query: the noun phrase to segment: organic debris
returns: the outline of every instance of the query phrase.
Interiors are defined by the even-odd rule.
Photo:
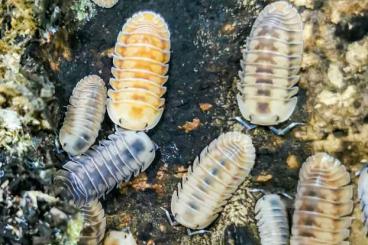
[[[191,121],[193,122],[188,122],[188,121],[183,124],[182,126],[178,126],[178,128],[184,130],[186,134],[187,133],[188,133],[199,128],[200,124],[200,119],[196,118],[195,118]]]

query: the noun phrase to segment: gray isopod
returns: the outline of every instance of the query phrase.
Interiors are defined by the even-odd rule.
[[[155,157],[155,145],[144,132],[125,131],[118,129],[115,133],[108,136],[108,140],[101,141],[99,145],[93,147],[88,151],[82,155],[74,158],[63,166],[63,170],[58,171],[54,180],[56,188],[58,188],[62,195],[73,200],[77,206],[82,206],[91,201],[99,198],[111,190],[122,181],[128,181],[132,175],[136,176],[147,168],[151,164]]]

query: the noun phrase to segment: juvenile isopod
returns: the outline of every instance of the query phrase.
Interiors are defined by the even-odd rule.
[[[61,195],[74,201],[77,206],[81,206],[89,202],[99,198],[112,189],[123,180],[128,181],[132,175],[136,176],[150,165],[154,159],[155,155],[155,145],[145,133],[141,132],[125,131],[118,129],[115,133],[108,136],[108,140],[102,140],[98,146],[94,146],[84,154],[74,158],[63,166],[63,169],[58,171],[54,180],[56,188],[58,188]]]
[[[237,101],[241,114],[245,119],[254,124],[268,126],[275,125],[285,121],[292,115],[297,103],[297,99],[298,87],[293,87],[299,80],[298,74],[301,64],[303,49],[303,24],[300,16],[295,8],[285,1],[277,1],[266,6],[259,15],[254,23],[250,34],[247,40],[246,48],[243,52],[243,59],[241,62],[242,71],[239,72],[240,80],[237,85],[238,89]]]
[[[255,151],[250,137],[239,132],[229,132],[221,135],[202,150],[200,156],[195,159],[192,167],[188,171],[188,175],[182,179],[182,183],[178,183],[178,188],[173,194],[171,202],[171,211],[176,221],[186,227],[193,229],[201,229],[206,227],[214,221],[222,210],[228,199],[249,174],[255,162]]]
[[[258,200],[256,204],[255,209],[257,224],[260,235],[262,245],[285,245],[289,244],[289,230],[288,217],[285,202],[276,194],[267,194]]]
[[[100,7],[107,8],[111,8],[118,3],[119,0],[92,0],[94,3]]]
[[[360,171],[360,175],[358,183],[358,198],[360,201],[360,205],[362,213],[362,220],[364,224],[364,234],[366,234],[367,236],[368,230],[368,166],[366,166]]]
[[[87,151],[94,143],[98,135],[98,131],[100,130],[102,121],[103,121],[106,109],[106,89],[104,81],[98,75],[91,75],[85,77],[79,81],[73,91],[69,101],[70,104],[65,115],[64,121],[59,133],[59,138],[62,148],[71,155],[79,155]]]
[[[121,231],[109,231],[105,239],[104,244],[105,245],[137,245],[136,241],[131,233],[129,228],[126,228]]]
[[[350,215],[353,209],[353,188],[350,184],[350,176],[345,167],[340,161],[325,153],[318,153],[308,158],[302,167],[300,171],[296,197],[294,205],[295,210],[293,216],[292,235],[290,245],[297,245],[330,244],[350,244],[346,240],[350,233],[349,229],[353,220]]]
[[[164,19],[159,15],[153,12],[147,11],[143,11],[135,14],[127,20],[118,36],[113,57],[113,66],[112,71],[113,78],[110,79],[110,84],[112,88],[108,92],[107,110],[110,118],[113,122],[123,128],[133,130],[148,130],[154,127],[159,121],[163,113],[165,101],[162,97],[166,91],[166,87],[163,86],[167,79],[168,63],[170,59],[170,33],[167,25]]]
[[[83,217],[84,223],[83,227],[78,244],[83,245],[93,245],[100,244],[104,238],[106,227],[106,219],[105,215],[104,210],[101,204],[98,200],[91,201],[93,202],[87,204],[81,208],[81,212]]]

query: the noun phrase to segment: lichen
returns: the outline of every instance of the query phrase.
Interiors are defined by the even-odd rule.
[[[96,13],[95,4],[90,0],[82,0],[78,1],[74,1],[73,5],[71,6],[71,10],[74,11],[74,15],[76,20],[81,23],[80,24],[80,25],[85,23],[91,19]]]
[[[73,245],[77,244],[82,230],[83,228],[83,218],[81,214],[79,213],[76,215],[71,219],[70,220],[67,225],[67,232],[66,230],[67,238],[68,238],[65,242],[66,245]]]
[[[305,50],[301,75],[300,86],[307,91],[307,98],[306,107],[309,117],[305,126],[296,130],[295,135],[297,139],[311,143],[314,152],[328,152],[338,157],[351,171],[356,172],[360,163],[368,159],[368,126],[367,122],[368,114],[368,75],[368,36],[351,40],[343,37],[350,35],[350,28],[343,33],[337,31],[339,23],[349,23],[353,16],[363,15],[368,7],[368,1],[352,0],[330,0],[321,2],[318,6],[306,6],[311,9],[300,9],[304,24]],[[357,215],[358,211],[353,213],[356,220],[352,230],[351,240],[352,244],[362,244],[368,242],[362,235],[358,227],[361,227],[360,219]],[[302,6],[308,1],[292,1],[295,2],[305,2]]]
[[[0,23],[2,23],[1,35],[0,44],[0,57],[3,57],[4,54],[22,53],[24,48],[27,43],[33,36],[36,30],[37,26],[33,13],[33,7],[34,1],[30,0],[21,1],[17,0],[10,0],[6,1],[0,1]],[[0,66],[0,81],[4,75],[4,66],[7,63],[2,63]]]

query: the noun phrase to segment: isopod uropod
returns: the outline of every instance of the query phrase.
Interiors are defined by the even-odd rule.
[[[237,132],[229,132],[221,135],[202,150],[200,156],[195,159],[193,165],[188,171],[188,175],[182,179],[182,183],[178,183],[178,188],[173,194],[171,202],[171,211],[176,221],[185,226],[192,229],[201,229],[206,227],[214,221],[221,211],[227,200],[244,180],[251,170],[255,161],[255,151],[250,137],[244,134]]]
[[[99,198],[112,189],[123,180],[128,181],[132,175],[136,176],[140,172],[145,170],[152,162],[155,156],[155,145],[146,134],[142,132],[124,131],[118,129],[115,133],[108,136],[109,140],[102,140],[98,146],[94,146],[84,154],[75,158],[68,162],[63,166],[63,170],[59,170],[56,175],[54,182],[56,187],[61,191],[62,195],[73,200],[77,206],[81,206],[91,201]]]
[[[358,198],[360,201],[360,205],[362,213],[362,220],[364,224],[364,234],[368,234],[368,166],[366,166],[360,171],[360,175],[358,183]]]
[[[104,244],[105,245],[135,245],[137,244],[129,228],[126,228],[121,231],[109,231],[105,239]]]
[[[167,88],[162,85],[169,79],[165,75],[168,70],[168,64],[170,57],[170,33],[167,24],[161,16],[153,12],[147,11],[143,11],[135,14],[126,22],[118,36],[114,52],[112,74],[114,78],[110,78],[110,84],[112,88],[108,92],[107,110],[110,118],[113,122],[123,128],[133,130],[148,130],[154,127],[161,118],[165,101],[162,97],[165,93]]]
[[[94,143],[98,135],[98,131],[100,130],[102,121],[103,121],[106,109],[106,89],[104,81],[98,75],[91,75],[85,77],[77,83],[69,100],[70,104],[65,115],[64,121],[59,133],[59,138],[61,145],[64,150],[72,155],[79,155],[87,151]]]
[[[353,193],[353,188],[350,184],[350,176],[345,167],[340,161],[325,153],[318,153],[308,158],[300,170],[296,199],[294,204],[295,210],[293,216],[292,235],[290,245],[336,244],[350,244],[346,240],[350,233],[349,229],[353,218],[349,216],[353,209],[353,203],[352,199]]]
[[[288,217],[285,202],[276,194],[267,194],[258,200],[256,204],[255,209],[257,224],[260,235],[262,245],[285,245],[289,244],[289,230]]]
[[[266,6],[258,16],[253,26],[250,34],[247,40],[246,48],[243,52],[243,59],[241,62],[242,71],[239,72],[240,80],[237,86],[239,91],[237,98],[238,105],[241,113],[244,118],[254,124],[269,126],[278,124],[285,121],[290,117],[296,106],[297,100],[298,87],[293,87],[299,80],[298,72],[301,64],[303,49],[303,24],[300,16],[295,8],[285,1],[277,1]]]
[[[106,227],[106,219],[105,215],[104,210],[101,204],[98,200],[95,200],[87,204],[81,208],[81,212],[83,216],[84,221],[84,225],[82,230],[78,244],[83,245],[93,245],[100,244],[104,238]]]

